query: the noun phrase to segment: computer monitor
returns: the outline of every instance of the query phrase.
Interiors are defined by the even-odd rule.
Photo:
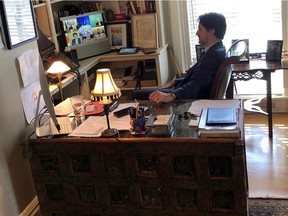
[[[39,110],[41,95],[43,96],[44,101],[47,108],[48,113],[50,114],[50,118],[51,118],[56,128],[57,128],[59,132],[61,129],[55,114],[54,105],[52,101],[52,97],[50,93],[49,88],[45,74],[45,72],[41,57],[39,54],[39,81],[41,89],[40,90],[38,97],[37,105],[36,109],[35,120],[35,129],[37,137],[37,128],[39,128]]]
[[[93,11],[95,12],[85,13],[75,16],[62,17],[60,18],[65,44],[66,49],[73,49],[77,50],[78,59],[82,59],[101,54],[111,51],[108,37],[107,35],[103,12],[101,11]]]

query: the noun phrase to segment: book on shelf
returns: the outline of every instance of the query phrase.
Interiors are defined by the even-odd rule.
[[[134,15],[138,13],[137,12],[133,1],[131,0],[129,0],[131,11],[132,9],[132,12]]]
[[[220,137],[240,137],[241,130],[241,126],[242,122],[240,118],[240,109],[238,108],[234,108],[230,107],[232,108],[206,108],[202,110],[198,126],[198,132],[200,137],[210,138],[215,137],[213,138]]]
[[[129,1],[128,5],[131,10],[133,15],[137,14],[154,13],[156,12],[156,5],[155,0],[129,0]]]

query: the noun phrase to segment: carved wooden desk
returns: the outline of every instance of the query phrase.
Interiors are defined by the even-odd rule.
[[[272,138],[273,136],[272,112],[272,105],[271,82],[271,73],[275,72],[275,71],[280,69],[284,69],[284,68],[281,63],[282,62],[267,62],[264,60],[250,60],[249,63],[245,63],[235,64],[232,65],[232,75],[229,86],[227,92],[227,98],[233,98],[233,82],[240,80],[243,81],[247,81],[253,78],[264,80],[266,81],[266,94],[267,110],[269,134],[269,137]]]
[[[30,163],[42,216],[62,216],[113,215],[117,216],[134,215],[176,215],[183,216],[212,215],[223,216],[238,215],[247,216],[248,187],[244,139],[243,135],[239,138],[197,138],[195,128],[188,127],[189,120],[176,118],[175,126],[176,130],[174,138],[130,137],[124,130],[118,138],[43,138],[31,139],[30,142],[33,152]],[[155,114],[162,114],[173,113],[177,115],[187,111],[192,102],[175,102],[170,104],[160,105],[154,105],[149,111]]]

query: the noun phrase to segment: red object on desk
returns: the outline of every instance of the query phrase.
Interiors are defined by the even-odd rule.
[[[86,104],[85,105],[85,109],[84,113],[85,117],[87,115],[94,115],[102,113],[104,111],[103,106],[103,105],[98,102],[90,102]],[[94,108],[91,112],[87,112],[86,110],[86,106],[90,106],[88,105],[94,105]]]

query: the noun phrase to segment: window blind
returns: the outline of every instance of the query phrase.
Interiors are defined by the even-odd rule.
[[[6,9],[6,14],[9,25],[9,30],[12,44],[16,44],[22,41],[30,38],[35,36],[35,32],[34,25],[31,14],[30,1],[28,0],[15,0],[11,1],[7,0],[9,1],[5,1]]]
[[[187,0],[188,17],[190,41],[191,50],[193,50],[193,56],[195,56],[195,46],[198,42],[198,37],[195,35],[198,27],[197,18],[198,20],[199,15],[209,12],[216,12],[221,13],[226,17],[227,29],[225,37],[223,41],[226,47],[229,48],[231,44],[232,39],[249,39],[249,49],[250,53],[259,52],[266,52],[267,40],[281,40],[282,38],[281,4],[281,0],[216,0]]]

